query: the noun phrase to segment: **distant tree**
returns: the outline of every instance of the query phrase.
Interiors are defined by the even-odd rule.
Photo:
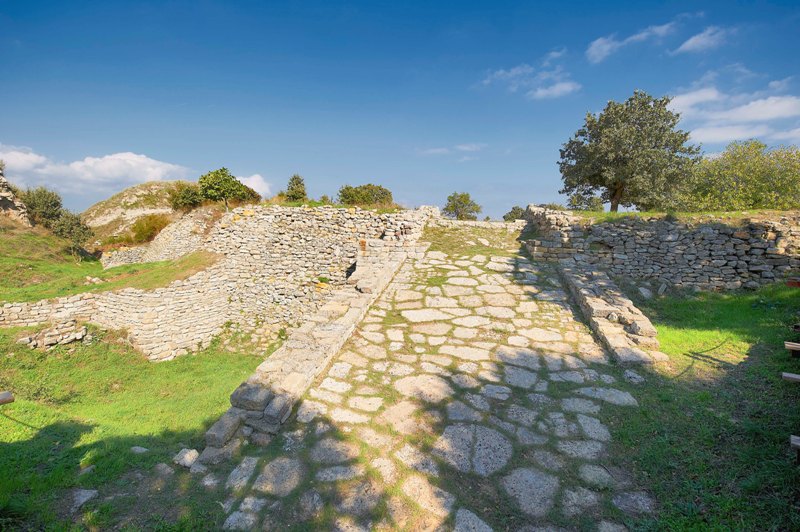
[[[52,224],[52,230],[55,235],[70,241],[70,251],[74,257],[80,257],[84,243],[93,236],[93,231],[82,221],[79,215],[63,209],[60,217]]]
[[[234,199],[244,203],[255,203],[260,202],[261,198],[260,194],[250,187],[240,182],[240,186],[237,191],[234,195],[232,199]]]
[[[354,186],[346,185],[341,187],[338,193],[339,202],[346,205],[389,205],[393,203],[393,199],[391,191],[384,187],[379,185],[369,184]]]
[[[62,199],[60,195],[56,192],[40,186],[36,188],[21,191],[18,197],[27,208],[29,217],[34,224],[43,226],[52,230],[53,224],[61,217],[63,210]]]
[[[524,218],[525,214],[525,209],[520,206],[513,206],[510,211],[503,215],[503,220],[508,221],[512,221]]]
[[[568,206],[570,210],[574,210],[594,212],[602,212],[604,209],[604,204],[602,198],[595,196],[585,196],[578,194],[572,194],[568,200]]]
[[[205,174],[199,178],[198,183],[201,196],[206,199],[213,201],[223,201],[226,209],[229,210],[229,200],[234,199],[239,199],[242,193],[243,184],[234,176],[230,172],[227,168],[224,167]]]
[[[682,211],[721,211],[756,209],[774,209],[779,210],[796,209],[800,203],[800,150],[797,146],[781,147],[769,150],[765,144],[756,140],[730,143],[721,154],[712,158],[703,158],[686,183],[681,186],[676,208]]]
[[[199,186],[195,184],[179,181],[172,188],[169,192],[169,197],[170,205],[174,210],[188,212],[200,206],[203,202],[203,198]]]
[[[302,202],[308,199],[304,180],[300,175],[295,174],[290,177],[287,185],[287,189],[285,193],[286,198],[288,201],[295,202],[299,201]]]
[[[557,203],[546,203],[544,204],[539,204],[538,207],[539,207],[552,210],[557,210],[564,211],[568,210],[567,207],[561,204]]]
[[[600,194],[602,201],[610,203],[610,210],[615,213],[620,206],[633,206],[645,210],[668,206],[678,184],[688,176],[696,162],[699,148],[688,144],[689,133],[676,128],[680,116],[668,109],[669,97],[655,98],[642,91],[635,91],[632,97],[622,103],[610,101],[599,115],[587,114],[584,125],[560,150],[559,166],[564,185],[560,193],[590,197]]]
[[[333,202],[332,198],[327,195],[322,195],[320,198],[320,202],[326,205],[329,205],[333,203]]]
[[[458,220],[477,220],[477,216],[482,210],[481,206],[472,200],[469,193],[462,193],[454,192],[447,198],[447,202],[442,211],[445,215],[449,216]]]

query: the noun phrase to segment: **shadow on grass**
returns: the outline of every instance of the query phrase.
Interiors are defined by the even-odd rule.
[[[170,530],[217,529],[225,516],[217,502],[219,493],[199,489],[199,477],[191,478],[187,470],[172,465],[173,473],[153,467],[160,462],[171,464],[171,458],[181,447],[181,442],[197,442],[199,434],[192,432],[165,432],[155,436],[112,437],[82,444],[82,439],[98,427],[92,424],[73,421],[58,421],[40,428],[30,439],[0,445],[0,530],[68,529],[72,521],[91,528],[127,527]],[[73,509],[73,490],[77,488],[98,490],[99,495],[77,510]],[[0,411],[3,421],[31,426],[18,416]],[[136,454],[130,449],[135,446],[147,448],[147,452]]]

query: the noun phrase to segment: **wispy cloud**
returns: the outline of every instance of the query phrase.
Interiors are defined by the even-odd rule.
[[[538,69],[527,63],[523,63],[508,69],[501,69],[489,72],[480,83],[484,86],[495,85],[505,85],[509,92],[514,93],[524,89],[526,98],[536,100],[558,98],[578,91],[582,88],[581,84],[570,79],[570,75],[561,64],[554,64],[562,59],[567,53],[566,48],[560,48],[547,53],[540,60]]]
[[[0,144],[0,158],[6,162],[6,174],[9,180],[23,186],[32,186],[47,185],[59,190],[78,193],[91,190],[116,190],[142,182],[185,178],[190,170],[182,166],[157,160],[144,155],[130,152],[121,152],[98,157],[90,157],[70,162],[58,162],[36,152],[30,148]]]
[[[783,93],[791,88],[791,78],[767,83],[766,87],[755,91],[741,91],[742,71],[746,71],[748,79],[765,78],[737,64],[736,70],[727,69],[734,75],[723,78],[716,74],[723,71],[706,74],[689,89],[677,94],[670,103],[670,109],[681,113],[682,124],[690,130],[692,139],[697,142],[719,144],[759,137],[766,141],[797,142],[800,137],[800,97]],[[724,83],[726,78],[732,86],[725,91],[719,89],[716,83]]]
[[[677,49],[672,52],[673,54],[702,52],[717,48],[721,46],[726,42],[728,37],[736,31],[732,28],[724,28],[716,26],[709,26],[700,33],[691,37],[682,43]]]
[[[620,39],[614,34],[598,38],[591,42],[585,52],[587,59],[592,63],[596,64],[601,62],[622,48],[632,44],[662,38],[674,32],[677,26],[677,22],[673,21],[668,23],[660,25],[652,25],[624,39]]]
[[[424,156],[434,156],[454,154],[465,153],[475,153],[481,151],[487,147],[488,145],[484,143],[463,143],[450,146],[437,147],[422,149],[418,149],[417,153]],[[464,155],[458,160],[461,162],[474,159],[476,157]]]

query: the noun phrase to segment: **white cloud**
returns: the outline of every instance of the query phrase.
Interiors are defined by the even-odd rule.
[[[792,76],[779,80],[774,80],[769,82],[768,87],[773,90],[781,92],[788,90]]]
[[[725,143],[737,140],[745,140],[764,136],[769,134],[771,130],[767,125],[725,125],[723,126],[710,126],[700,127],[692,130],[690,134],[693,141],[704,143]]]
[[[6,162],[6,175],[9,179],[22,186],[48,185],[58,190],[78,193],[96,190],[115,190],[143,182],[185,178],[189,170],[182,166],[161,161],[143,155],[130,152],[123,152],[97,157],[89,157],[71,162],[57,162],[35,152],[30,148],[0,144],[0,158]]]
[[[624,39],[617,39],[615,34],[610,35],[598,38],[591,42],[587,48],[585,54],[588,60],[592,63],[599,63],[623,47],[631,44],[664,37],[674,31],[677,23],[673,21],[662,25],[656,25],[650,26]]]
[[[581,84],[571,80],[570,75],[561,65],[552,64],[566,55],[566,47],[546,53],[540,60],[540,68],[535,68],[525,62],[510,69],[501,69],[490,72],[482,81],[482,85],[486,86],[494,84],[505,84],[509,92],[515,93],[520,89],[525,89],[525,97],[535,100],[560,97],[580,90]]]
[[[709,26],[704,31],[689,38],[683,43],[673,52],[674,54],[685,53],[693,53],[707,51],[718,47],[725,43],[729,35],[733,33],[734,29],[728,29],[715,26]]]
[[[475,152],[483,149],[488,145],[481,143],[467,143],[463,144],[455,145],[454,149],[458,151],[467,152]]]
[[[579,83],[572,81],[561,81],[548,86],[540,87],[528,92],[527,96],[532,99],[548,99],[561,97],[580,90],[581,86]]]
[[[254,190],[264,197],[268,196],[270,192],[270,184],[259,174],[254,174],[247,177],[237,177],[241,182]]]
[[[745,104],[727,110],[710,113],[710,118],[721,121],[736,122],[761,122],[800,116],[800,98],[793,96],[770,96],[770,97],[758,99]]]
[[[488,144],[482,143],[463,143],[448,147],[439,147],[416,150],[421,155],[428,156],[447,155],[453,153],[472,153],[480,151],[486,148]],[[474,157],[467,159],[468,155],[461,158],[469,160]]]
[[[800,143],[800,127],[798,127],[790,130],[774,132],[770,136],[771,139],[779,141],[787,141],[793,143]]]
[[[684,119],[697,112],[696,107],[700,104],[711,102],[718,102],[724,100],[726,96],[714,87],[706,87],[676,95],[671,101],[669,105],[670,109],[681,114]]]

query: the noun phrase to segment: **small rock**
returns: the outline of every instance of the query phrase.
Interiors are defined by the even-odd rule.
[[[144,454],[150,451],[149,450],[149,449],[144,447],[138,446],[134,446],[130,448],[130,451],[135,454]]]
[[[71,508],[72,513],[76,512],[85,504],[89,501],[95,498],[98,494],[98,490],[76,489],[72,493],[72,498],[73,502]]]
[[[198,450],[192,449],[184,448],[176,454],[173,458],[173,462],[178,465],[189,468],[196,462],[199,455]]]
[[[640,384],[646,381],[644,378],[636,372],[628,369],[629,370],[625,370],[623,376],[626,381],[635,384]]]
[[[160,476],[170,476],[174,474],[174,469],[165,463],[159,463],[154,466],[155,472]]]

